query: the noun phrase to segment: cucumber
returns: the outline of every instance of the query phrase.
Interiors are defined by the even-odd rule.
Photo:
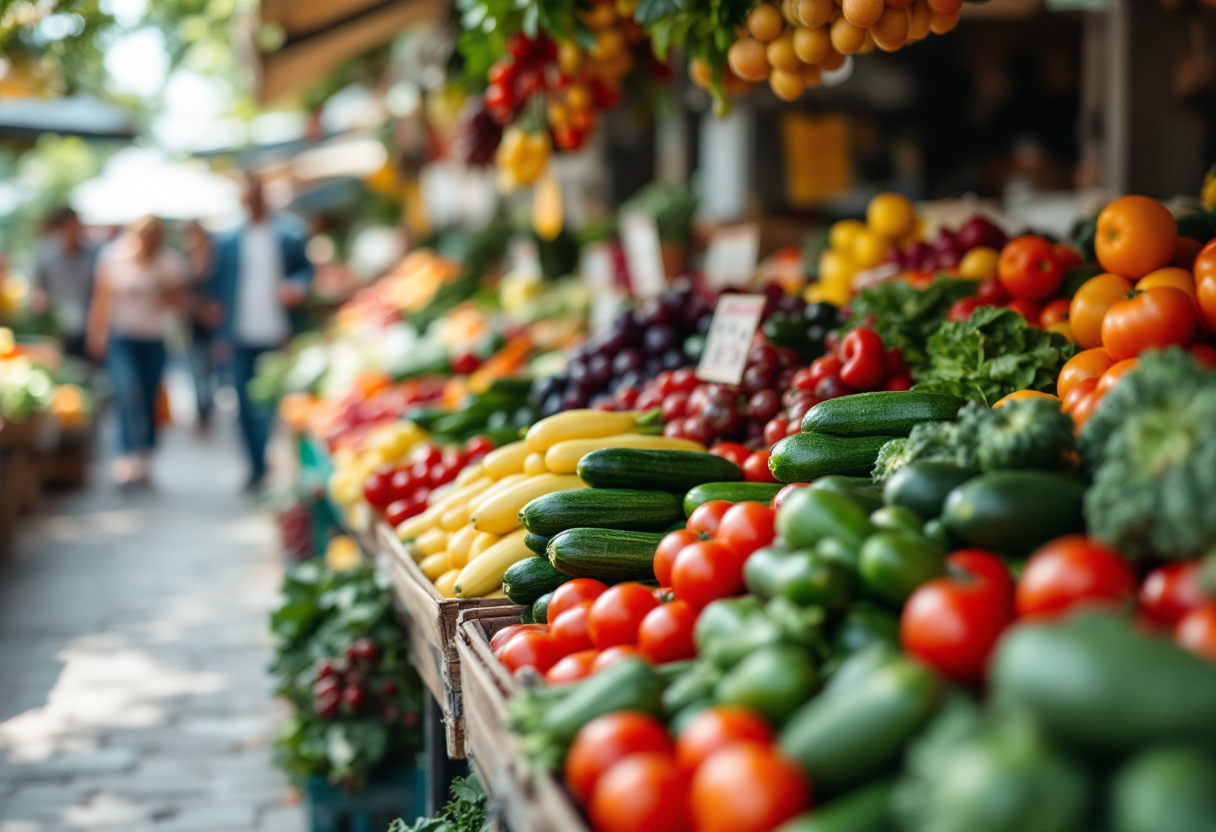
[[[798,816],[777,828],[776,832],[898,832],[890,802],[896,781],[891,777],[860,787],[846,795],[817,807],[813,811]]]
[[[883,491],[883,500],[887,505],[904,507],[914,511],[923,518],[932,519],[940,516],[943,504],[951,491],[976,475],[974,471],[944,462],[923,461],[906,464],[895,471],[887,481]]]
[[[593,578],[601,580],[641,580],[654,579],[653,560],[655,552],[664,535],[629,531],[587,528],[565,530],[550,541],[548,555],[551,565],[570,576]]]
[[[907,744],[935,714],[943,694],[944,683],[934,672],[911,659],[900,656],[877,658],[868,650],[847,660],[836,673],[841,679],[797,711],[778,735],[782,750],[809,775],[818,795],[839,794],[873,778],[898,760]],[[856,673],[849,670],[850,665],[866,666]]]
[[[532,624],[536,623],[533,617],[533,613],[531,605],[525,605],[522,610],[520,616],[520,623],[525,624]]]
[[[537,598],[552,591],[570,579],[570,576],[554,568],[547,557],[531,557],[517,562],[508,568],[503,576],[502,582],[504,593],[514,603],[524,605],[532,604]]]
[[[732,461],[712,454],[691,451],[606,448],[588,453],[580,462],[577,469],[578,476],[592,488],[605,489],[655,489],[683,494],[692,487],[709,482],[740,481],[743,477],[742,469]]]
[[[989,473],[971,479],[949,492],[940,518],[952,535],[966,544],[1007,554],[1027,554],[1048,541],[1066,534],[1085,531],[1081,500],[1086,487],[1080,479],[1069,475],[1042,471],[1009,470]]]
[[[527,530],[534,534],[552,536],[570,529],[603,528],[631,531],[659,532],[666,529],[682,517],[681,500],[669,492],[614,489],[578,489],[553,492],[537,498],[526,504],[519,512],[519,519]]]
[[[770,460],[770,470],[780,482],[808,482],[822,476],[837,474],[850,475],[868,474],[872,470],[880,448],[894,437],[889,435],[843,437],[820,433],[797,433],[782,440],[774,447]]]
[[[768,505],[776,494],[783,488],[784,484],[745,482],[722,482],[718,483],[706,483],[690,489],[683,499],[684,516],[689,516],[702,504],[716,500],[723,500],[733,503],[749,501],[759,502]]]
[[[583,725],[596,718],[615,711],[627,710],[636,711],[658,717],[663,714],[662,701],[664,682],[651,665],[640,659],[626,658],[612,664],[582,682],[559,690],[553,698],[541,700],[538,708],[525,710],[523,702],[510,708],[511,724],[525,735],[525,752],[546,740],[559,746],[563,750]],[[553,768],[560,762],[561,755],[553,759],[538,753],[542,761],[552,763]]]
[[[818,478],[808,486],[812,489],[833,491],[848,497],[865,511],[872,512],[882,507],[882,487],[876,484],[868,477],[854,477],[835,475],[831,475]]]
[[[532,605],[532,616],[535,623],[544,624],[548,624],[548,606],[552,593],[550,592],[542,595],[535,600]]]
[[[801,431],[848,437],[883,435],[890,437],[907,436],[915,425],[925,421],[953,421],[966,401],[947,393],[907,391],[899,392],[878,391],[848,395],[820,402],[807,411],[801,424]]]
[[[524,541],[526,547],[531,551],[540,556],[547,556],[547,546],[551,536],[533,534],[529,532],[525,534]]]
[[[1113,779],[1110,802],[1114,832],[1199,832],[1216,829],[1216,755],[1203,749],[1182,744],[1157,746],[1140,753],[1121,769]]]

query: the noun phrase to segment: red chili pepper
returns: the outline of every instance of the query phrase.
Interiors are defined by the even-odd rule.
[[[848,333],[843,342],[841,353],[844,364],[840,372],[840,379],[854,389],[861,391],[871,391],[881,386],[885,377],[885,365],[884,346],[880,337],[873,330],[858,328]]]

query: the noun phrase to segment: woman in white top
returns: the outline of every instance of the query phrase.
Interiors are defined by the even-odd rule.
[[[134,223],[102,251],[98,259],[95,293],[89,316],[88,349],[98,362],[104,359],[115,391],[119,414],[119,457],[115,463],[115,480],[123,486],[148,483],[148,464],[156,436],[156,404],[165,362],[164,340],[169,320],[183,309],[188,270],[184,257],[164,246],[164,227],[159,219],[147,216]]]

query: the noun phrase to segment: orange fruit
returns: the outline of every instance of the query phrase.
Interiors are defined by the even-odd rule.
[[[1170,211],[1159,202],[1148,197],[1133,195],[1114,200],[1098,216],[1095,249],[1099,263],[1109,272],[1134,280],[1170,263],[1177,248],[1178,238],[1177,225]]]
[[[1089,279],[1076,292],[1070,304],[1069,320],[1077,345],[1086,350],[1102,346],[1101,327],[1107,310],[1116,302],[1123,299],[1133,288],[1130,281],[1113,274],[1101,274]]]

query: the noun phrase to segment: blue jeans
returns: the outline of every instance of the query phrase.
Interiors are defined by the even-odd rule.
[[[239,423],[250,466],[251,479],[259,479],[265,474],[266,468],[265,454],[274,415],[274,409],[250,399],[247,388],[249,381],[253,378],[257,359],[262,354],[273,351],[276,347],[258,347],[234,345],[232,360],[233,381],[237,391],[239,407]]]
[[[146,341],[111,334],[107,346],[106,364],[113,385],[120,420],[118,436],[120,453],[126,454],[148,452],[154,447],[156,438],[155,414],[157,397],[165,362],[165,349],[163,341]]]

